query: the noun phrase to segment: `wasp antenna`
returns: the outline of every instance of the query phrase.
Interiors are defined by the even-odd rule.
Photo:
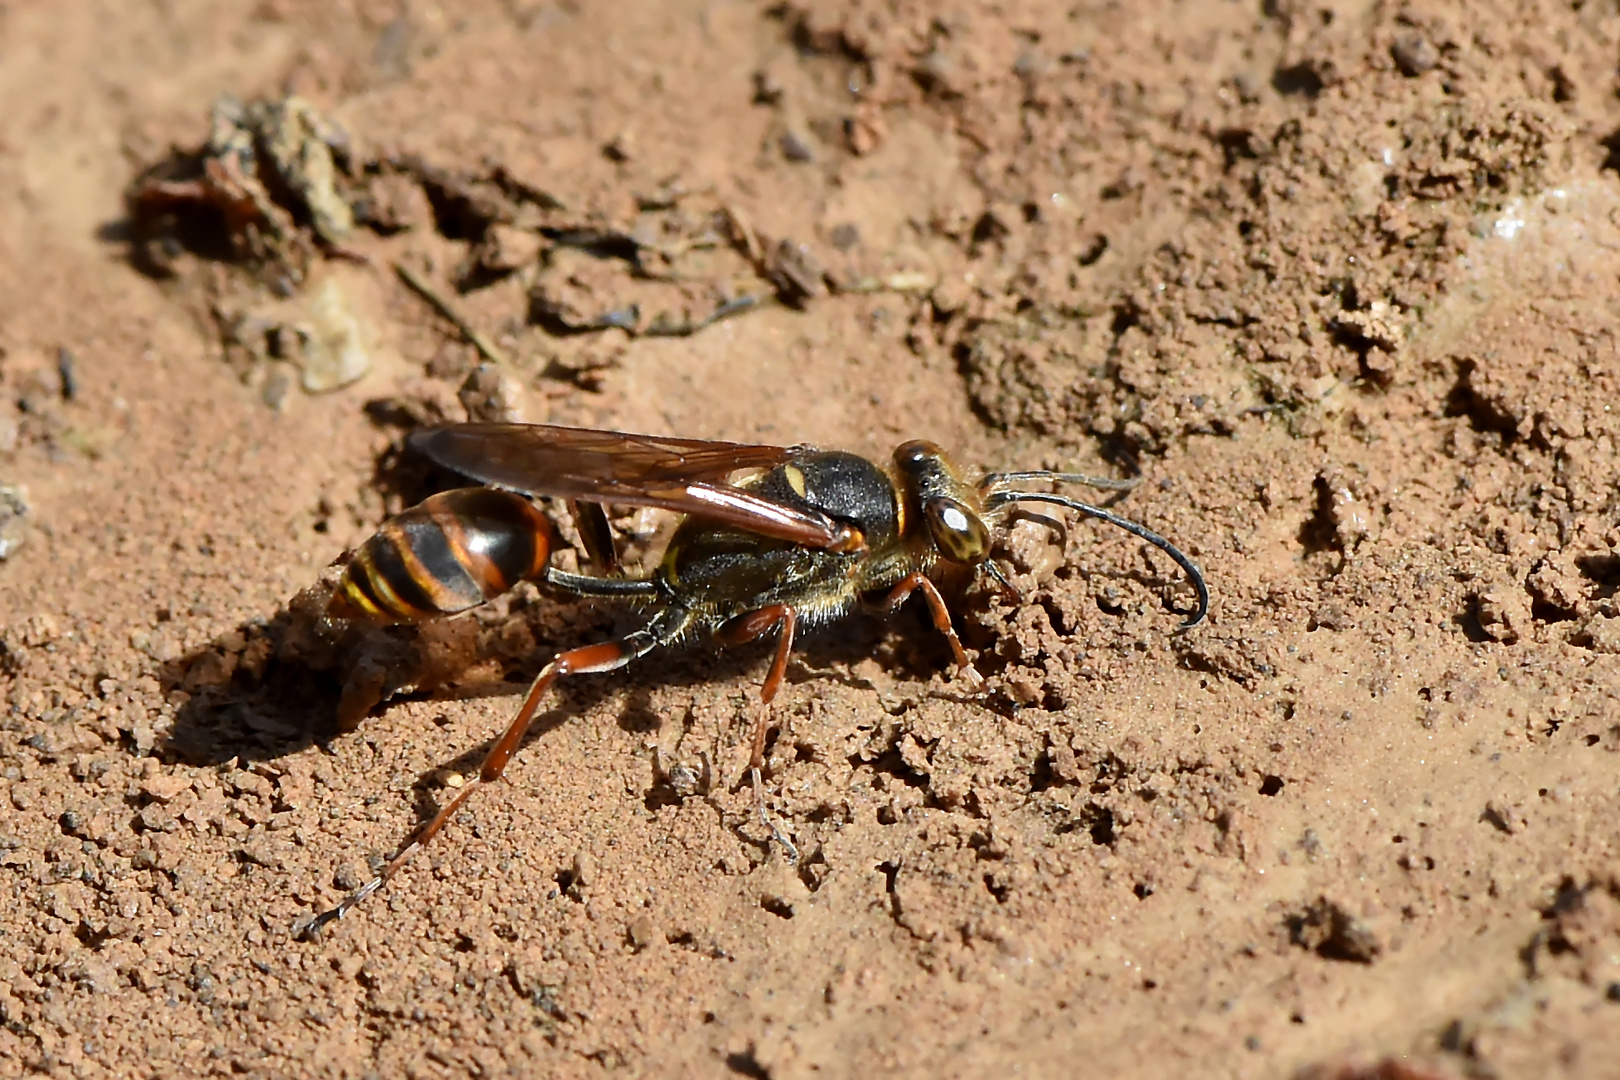
[[[1056,517],[1015,506],[1009,514],[1009,521],[1028,521],[1045,527],[1051,531],[1057,539],[1060,545],[1066,545],[1069,533],[1066,524]]]
[[[1166,539],[1144,526],[1103,509],[1054,493],[1019,491],[1001,491],[988,500],[987,511],[1009,503],[1024,502],[1038,502],[1062,506],[1121,528],[1158,548],[1170,557],[1182,568],[1196,592],[1198,601],[1196,611],[1185,620],[1178,629],[1188,629],[1197,625],[1206,617],[1209,605],[1209,591],[1201,570],[1195,563]],[[1037,474],[1051,476],[1061,474]]]
[[[1084,474],[1057,472],[1042,470],[1021,471],[994,473],[987,476],[980,483],[981,492],[1016,495],[1020,493],[1009,490],[1015,485],[1046,481],[1056,483],[1079,484],[1101,490],[1118,491],[1130,491],[1140,483],[1141,477],[1122,479],[1095,477]]]

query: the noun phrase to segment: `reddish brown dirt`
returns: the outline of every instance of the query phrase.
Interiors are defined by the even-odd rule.
[[[1620,413],[1619,13],[1613,4],[1386,2],[884,4],[319,2],[128,4],[67,0],[0,7],[0,478],[27,491],[26,542],[0,569],[0,1076],[567,1076],[1613,1076],[1620,1057]],[[842,292],[731,319],[688,338],[556,337],[526,323],[522,288],[508,279],[458,300],[510,353],[527,417],[675,434],[836,445],[880,455],[902,438],[930,437],[973,464],[1144,473],[1119,509],[1172,537],[1205,567],[1216,600],[1207,624],[1179,634],[1174,568],[1117,530],[1076,526],[1061,561],[1022,525],[1011,546],[1024,605],[970,594],[960,620],[991,689],[972,694],[920,618],[855,623],[809,644],[791,670],[768,767],[770,803],[805,855],[796,868],[764,841],[740,778],[764,650],[671,653],[566,690],[510,771],[382,894],[313,944],[292,941],[294,921],[336,901],[469,769],[516,703],[499,670],[377,708],[355,733],[334,733],[337,681],[271,654],[283,605],[400,502],[388,403],[449,413],[472,352],[389,272],[335,263],[376,339],[373,372],[348,389],[271,408],[222,359],[207,292],[230,268],[188,257],[168,282],[143,276],[127,260],[121,190],[172,144],[197,144],[212,100],[294,88],[367,144],[473,173],[496,163],[607,221],[672,179],[743,214],[765,238],[803,243],[842,280],[907,273],[922,289]],[[522,677],[550,652],[630,623],[607,612],[523,601],[477,622]],[[404,258],[445,278],[468,246],[420,217],[402,233],[355,240],[376,268]],[[656,760],[714,767],[713,792],[682,797],[657,777]],[[581,267],[572,297],[629,285]],[[54,374],[60,347],[77,360],[71,400]]]

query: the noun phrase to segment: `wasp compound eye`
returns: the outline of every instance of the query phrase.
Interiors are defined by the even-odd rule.
[[[989,533],[982,521],[973,511],[957,500],[943,497],[928,499],[924,506],[924,512],[931,535],[943,556],[951,562],[970,564],[980,562],[987,556],[990,546]]]

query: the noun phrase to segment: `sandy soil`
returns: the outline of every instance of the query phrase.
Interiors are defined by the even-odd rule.
[[[1052,3],[394,2],[64,2],[0,6],[0,484],[0,656],[0,1076],[907,1076],[1604,1077],[1620,1058],[1620,414],[1619,12],[1611,2]],[[920,614],[857,620],[808,643],[791,668],[767,767],[769,803],[804,855],[794,866],[764,837],[742,778],[766,648],[658,654],[621,676],[567,686],[509,772],[381,895],[312,944],[292,940],[293,924],[342,897],[472,767],[550,652],[633,625],[625,615],[521,594],[453,627],[387,637],[409,684],[345,734],[334,723],[353,655],[317,661],[290,643],[285,605],[336,556],[437,479],[398,454],[412,421],[459,416],[474,351],[387,268],[398,260],[438,283],[510,359],[496,402],[529,419],[698,436],[842,446],[882,457],[901,438],[931,437],[977,467],[1058,467],[1145,478],[1117,509],[1169,535],[1206,568],[1215,601],[1206,625],[1177,633],[1189,596],[1169,562],[1117,530],[1075,526],[1062,552],[1024,525],[1007,542],[1022,605],[974,590],[957,607],[989,690],[973,694]],[[152,266],[124,208],[132,178],[206,137],[209,106],[226,91],[248,100],[296,92],[345,129],[363,160],[413,161],[470,187],[376,178],[374,218],[290,284],[195,244]],[[285,362],[224,345],[222,324],[256,304],[299,303],[335,282],[371,370],[335,393],[305,394]],[[726,208],[763,259],[698,244],[675,284],[543,239],[577,223],[682,239]],[[676,338],[644,334],[654,316],[756,291],[798,296]],[[563,333],[635,300],[640,325]]]

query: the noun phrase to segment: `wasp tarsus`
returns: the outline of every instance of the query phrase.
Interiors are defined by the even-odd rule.
[[[646,625],[620,639],[561,652],[535,678],[518,712],[471,780],[411,836],[374,879],[300,930],[311,936],[381,888],[482,786],[500,779],[550,686],[565,676],[618,669],[656,648],[703,634],[726,646],[775,635],[776,651],[760,693],[767,706],[779,692],[797,631],[839,618],[864,599],[891,611],[919,592],[962,671],[979,683],[936,580],[952,570],[985,575],[1011,589],[990,556],[997,534],[1020,515],[1033,503],[1061,506],[1121,527],[1163,551],[1185,571],[1198,600],[1182,627],[1197,625],[1207,613],[1209,593],[1199,568],[1163,536],[1106,510],[1028,484],[1083,483],[1118,489],[1120,483],[1045,471],[994,473],[967,482],[936,444],[913,440],[897,448],[888,467],[848,452],[662,437],[544,425],[473,423],[427,429],[412,435],[411,446],[435,461],[490,486],[443,492],[387,521],[351,558],[329,604],[328,615],[381,623],[410,623],[470,609],[529,579],[574,596],[634,600],[651,613]],[[658,565],[643,577],[622,576],[603,505],[663,508],[683,515]],[[552,496],[568,502],[596,575],[561,571],[548,564],[559,539],[550,521],[526,496]],[[765,727],[760,722],[750,765],[757,793]],[[791,840],[763,813],[774,837],[791,853]]]

